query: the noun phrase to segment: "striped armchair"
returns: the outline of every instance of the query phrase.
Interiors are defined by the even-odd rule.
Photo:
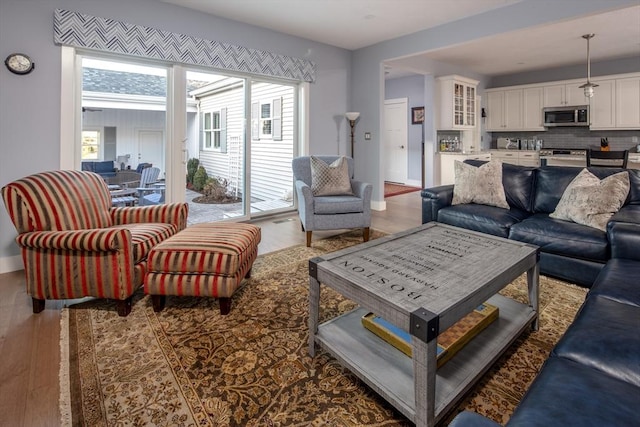
[[[61,170],[34,174],[10,183],[2,188],[2,196],[9,215],[18,233],[16,240],[21,249],[25,269],[27,292],[32,298],[34,313],[42,312],[46,299],[70,299],[88,296],[117,300],[117,311],[120,316],[127,316],[131,309],[132,294],[142,285],[147,268],[147,255],[151,248],[186,227],[188,205],[184,203],[142,207],[111,207],[111,196],[104,180],[94,172]]]

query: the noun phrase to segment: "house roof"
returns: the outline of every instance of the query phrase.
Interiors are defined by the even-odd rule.
[[[146,74],[107,70],[98,68],[83,67],[83,91],[92,92],[149,96],[166,97],[166,77]],[[209,84],[208,82],[193,80],[187,80],[187,92],[200,88]]]

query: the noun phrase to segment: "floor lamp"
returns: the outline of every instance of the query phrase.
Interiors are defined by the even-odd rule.
[[[345,115],[350,124],[351,130],[351,157],[354,158],[354,131],[355,123],[358,118],[360,114],[359,112],[347,112]]]

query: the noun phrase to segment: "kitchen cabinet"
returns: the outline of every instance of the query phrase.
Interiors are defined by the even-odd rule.
[[[590,111],[590,130],[605,129],[616,129],[616,114],[617,110],[616,105],[616,79],[610,80],[600,80],[592,82],[599,85],[595,90],[595,95],[591,98]]]
[[[491,154],[486,152],[481,153],[471,153],[467,154],[459,153],[439,153],[438,156],[439,157],[440,181],[439,185],[449,185],[455,183],[455,166],[454,168],[455,161],[463,162],[470,159],[477,160],[487,161],[491,160]]]
[[[522,129],[522,101],[523,93],[522,89],[509,90],[492,92],[487,92],[487,131],[506,131]]]
[[[532,88],[491,91],[487,91],[487,131],[522,131],[527,130],[534,131],[545,131],[542,121],[542,112],[543,92],[542,87],[530,87]]]
[[[562,84],[547,85],[543,86],[543,91],[544,107],[570,106],[585,105],[589,105],[589,98],[584,96],[584,89],[579,87],[587,81],[583,82],[577,82]]]
[[[544,131],[542,109],[547,107],[590,105],[590,130],[611,130],[620,129],[635,130],[640,129],[640,73],[600,76],[591,80],[597,85],[594,96],[590,98],[584,97],[584,91],[579,86],[586,82],[582,79],[488,89],[485,95],[487,111],[486,131],[491,132],[520,131]]]
[[[531,87],[523,89],[522,111],[523,123],[523,130],[541,131],[545,131],[543,120],[542,110],[543,106],[543,87]]]
[[[635,129],[640,129],[640,77],[635,77],[631,78],[616,79],[616,97],[615,101],[616,109],[616,128]]]
[[[538,151],[516,150],[491,150],[491,160],[498,160],[502,162],[516,165],[538,167],[540,164],[539,153]]]
[[[454,130],[473,129],[476,125],[476,92],[478,81],[455,75],[437,77],[437,92],[436,105],[438,105],[439,123],[438,130]]]

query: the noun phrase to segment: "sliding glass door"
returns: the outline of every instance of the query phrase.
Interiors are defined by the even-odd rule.
[[[187,88],[187,134],[185,144],[187,161],[186,186],[186,200],[189,204],[189,223],[207,222],[246,217],[245,195],[247,195],[245,171],[245,157],[247,151],[245,145],[245,99],[246,79],[232,76],[190,70],[186,72]]]
[[[102,176],[110,187],[114,205],[138,205],[164,203],[164,183],[166,176],[165,156],[166,150],[166,128],[167,68],[118,60],[81,56],[80,60],[81,66],[81,132],[80,145],[81,169],[94,171]],[[150,169],[143,173],[145,167]]]
[[[79,65],[74,74],[82,95],[76,102],[76,120],[75,167],[99,172],[111,187],[114,205],[139,205],[160,204],[172,201],[186,201],[190,204],[189,223],[248,219],[252,217],[293,209],[293,179],[290,160],[299,152],[298,97],[300,87],[296,84],[168,64],[138,62],[129,58],[73,53],[73,61]],[[151,167],[155,173],[143,172]]]

